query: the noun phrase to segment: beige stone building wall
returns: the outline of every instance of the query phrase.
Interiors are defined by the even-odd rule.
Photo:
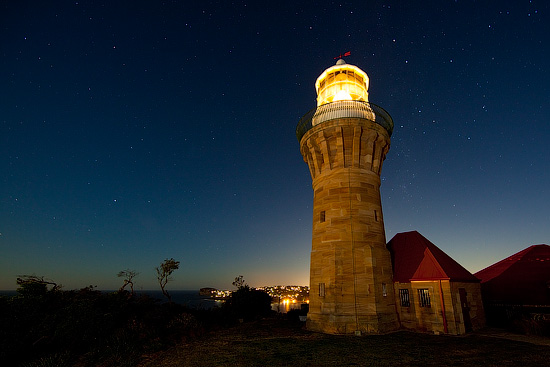
[[[373,122],[360,118],[339,118],[314,126],[301,138],[301,152],[310,169],[314,195],[312,248],[310,274],[310,304],[307,327],[312,330],[333,333],[353,333],[357,331],[372,333],[394,330],[398,328],[392,277],[391,257],[386,245],[379,186],[382,163],[389,148],[390,139],[386,130]]]
[[[485,312],[483,306],[481,292],[481,283],[463,282],[452,282],[451,287],[454,300],[457,306],[455,308],[455,319],[459,321],[463,328],[464,326],[464,321],[460,293],[461,288],[465,290],[467,295],[467,306],[469,309],[469,315],[471,322],[472,330],[478,330],[486,326]],[[459,329],[461,334],[464,332],[463,329]]]
[[[410,283],[404,283],[394,282],[394,288],[396,303],[396,308],[400,325],[403,329],[416,330],[417,326],[416,309],[418,307],[415,303],[415,298]],[[400,295],[400,290],[406,290],[408,295],[408,305],[402,303]]]
[[[468,311],[473,331],[485,326],[485,320],[481,300],[480,283],[441,281],[436,281],[414,281],[410,283],[395,283],[395,294],[400,322],[403,328],[414,330],[457,335],[466,333],[466,328],[461,301],[460,288],[466,290]],[[410,307],[402,307],[399,290],[406,288],[409,292]],[[430,307],[421,306],[419,289],[427,290],[430,298]],[[445,331],[445,322],[448,327]]]

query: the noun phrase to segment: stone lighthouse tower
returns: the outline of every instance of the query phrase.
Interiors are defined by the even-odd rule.
[[[384,109],[368,102],[369,78],[364,71],[339,59],[337,63],[323,72],[316,81],[317,107],[306,114],[299,122],[296,131],[301,153],[310,170],[314,195],[312,243],[310,274],[310,305],[306,327],[312,330],[328,333],[377,333],[398,329],[398,323],[393,286],[391,256],[386,247],[386,243],[380,193],[380,175],[383,161],[389,149],[393,125],[391,117]]]

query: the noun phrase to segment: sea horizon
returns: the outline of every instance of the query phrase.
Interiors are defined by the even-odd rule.
[[[173,303],[179,304],[187,307],[191,309],[203,309],[208,310],[217,307],[221,307],[225,301],[224,299],[217,299],[202,295],[199,293],[200,289],[194,290],[168,290]],[[275,311],[285,313],[293,309],[300,309],[302,302],[292,303],[276,302],[272,301],[271,306],[272,310]],[[145,295],[155,299],[163,304],[169,301],[163,294],[161,290],[136,290],[133,292],[137,295]],[[12,297],[18,294],[16,290],[0,290],[0,296]],[[103,293],[113,293],[119,290],[97,290]],[[76,289],[72,291],[79,291]]]

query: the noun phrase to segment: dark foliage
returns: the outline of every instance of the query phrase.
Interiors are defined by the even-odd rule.
[[[135,366],[142,354],[161,350],[188,336],[195,337],[203,333],[202,321],[189,310],[182,306],[171,304],[160,304],[155,300],[146,296],[132,297],[129,292],[102,293],[89,287],[76,291],[63,291],[54,286],[51,290],[44,284],[32,282],[20,285],[16,297],[0,297],[0,359],[5,366],[68,366],[76,364],[84,366]]]
[[[309,310],[309,305],[307,304],[303,304],[301,308],[302,309],[297,309],[289,310],[286,315],[286,317],[289,321],[296,322],[300,322],[300,316],[304,317],[308,315],[307,314]]]
[[[64,291],[56,284],[35,276],[29,276],[18,279],[19,289],[14,297],[0,297],[0,364],[7,366],[35,367],[40,366],[137,366],[145,355],[153,355],[179,342],[192,340],[202,336],[208,330],[216,330],[232,325],[240,318],[247,321],[261,319],[271,314],[271,297],[263,291],[253,290],[243,284],[222,307],[209,310],[196,310],[172,303],[161,303],[145,295],[136,296],[126,291],[108,293],[97,291],[91,286],[78,290]]]
[[[223,306],[228,311],[230,316],[236,319],[242,319],[245,321],[249,321],[269,316],[271,312],[271,297],[266,292],[259,290],[252,290],[247,286],[243,286],[233,293]]]
[[[199,337],[204,334],[206,329],[215,329],[230,325],[237,319],[252,320],[270,315],[271,297],[266,293],[243,286],[233,294],[224,307],[210,310],[191,310],[183,306],[171,303],[162,304],[147,296],[134,296],[126,291],[108,293],[97,291],[91,286],[79,290],[63,291],[54,283],[35,276],[18,279],[17,295],[12,297],[0,297],[0,360],[4,365],[29,367],[40,366],[136,366],[144,354],[156,353],[180,341]]]

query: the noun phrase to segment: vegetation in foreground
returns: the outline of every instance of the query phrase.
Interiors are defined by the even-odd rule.
[[[26,367],[45,366],[137,366],[143,355],[164,350],[184,340],[199,338],[208,331],[228,327],[242,320],[255,320],[269,315],[271,298],[266,293],[249,289],[246,285],[238,289],[223,307],[210,310],[195,310],[170,302],[162,304],[157,300],[144,295],[137,296],[123,289],[112,293],[99,292],[91,286],[78,290],[64,291],[56,284],[36,276],[26,276],[18,279],[17,296],[0,298],[0,360],[3,366],[22,366]],[[124,283],[129,285],[134,274],[129,274],[130,280]],[[126,270],[121,276],[129,277]]]
[[[406,332],[361,337],[325,335],[306,331],[298,317],[302,311],[291,311],[286,316],[272,314],[270,310],[271,299],[266,293],[250,289],[239,276],[234,283],[238,288],[222,308],[207,310],[192,310],[171,302],[162,304],[146,296],[137,296],[123,289],[127,285],[132,289],[132,278],[136,275],[128,270],[120,273],[125,279],[124,285],[119,291],[111,293],[100,292],[89,287],[73,291],[63,291],[54,283],[35,276],[18,279],[19,288],[15,297],[0,297],[0,360],[4,366],[36,367],[41,366],[248,366],[418,366],[434,365],[457,366],[483,365],[492,366],[545,366],[550,358],[550,347],[482,336],[473,334],[459,337],[443,336]]]

